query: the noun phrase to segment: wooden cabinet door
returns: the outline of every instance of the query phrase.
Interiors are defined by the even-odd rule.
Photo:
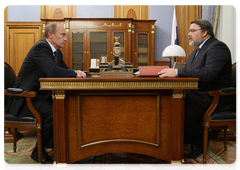
[[[86,63],[88,64],[87,67],[87,72],[91,66],[91,59],[99,59],[100,62],[101,57],[106,56],[108,61],[110,55],[108,51],[109,47],[109,43],[110,44],[108,39],[109,33],[107,30],[100,30],[91,29],[87,30],[87,59]]]
[[[86,29],[75,29],[70,32],[70,43],[68,50],[71,50],[71,55],[69,55],[73,57],[68,57],[69,61],[69,67],[74,69],[77,70],[82,70],[86,71],[87,70],[87,66],[86,61],[87,63],[86,54],[87,56],[86,46],[87,42],[86,41]]]
[[[135,39],[136,45],[136,50],[135,52],[137,64],[139,66],[148,66],[149,64],[148,60],[149,58],[149,33],[147,32],[136,32],[136,37],[135,35],[136,41]]]
[[[116,41],[114,37],[120,37],[119,40],[121,52],[120,59],[126,61],[126,59],[131,63],[133,63],[135,68],[139,65],[154,65],[154,44],[155,20],[147,20],[117,19],[91,19],[69,18],[63,18],[65,19],[54,20],[50,20],[42,19],[43,29],[48,22],[59,22],[64,23],[64,26],[66,26],[68,41],[64,48],[61,49],[64,57],[64,61],[67,63],[70,68],[83,70],[88,72],[91,67],[91,60],[93,61],[94,63],[103,59],[111,63],[114,59],[113,50],[114,44]],[[92,65],[93,68],[97,66]],[[96,61],[91,59],[97,59]]]
[[[129,54],[129,49],[131,48],[131,44],[129,44],[129,41],[127,40],[132,38],[128,36],[128,32],[125,30],[114,30],[111,35],[112,35],[111,40],[111,53],[113,57],[113,50],[114,44],[116,41],[114,37],[120,37],[118,41],[120,44],[121,53],[119,57],[119,59],[123,60],[124,62],[127,58],[128,61],[131,61],[131,56]],[[113,58],[114,60],[114,57]]]
[[[29,51],[34,44],[40,39],[39,28],[10,28],[9,31],[9,63],[10,65],[14,70],[16,74],[17,76],[24,60]]]
[[[155,27],[155,20],[138,20],[134,22],[134,33],[132,37],[132,42],[133,40],[132,47],[132,53],[134,66],[135,68],[139,66],[150,66],[154,65],[154,47]]]
[[[149,31],[136,31],[134,37],[135,39],[133,44],[134,54],[133,52],[134,60],[134,67],[143,66],[150,66],[154,65],[154,34],[153,34]]]
[[[88,71],[91,66],[91,59],[99,59],[101,62],[101,57],[107,57],[107,62],[111,62],[114,59],[113,54],[113,48],[115,40],[113,36],[120,37],[119,42],[120,42],[121,52],[120,59],[124,60],[126,59],[130,60],[130,56],[127,55],[128,48],[130,48],[128,44],[128,35],[126,30],[107,30],[101,29],[103,30],[89,29],[75,29],[70,31],[70,38],[72,42],[71,46],[72,54],[72,58],[70,63],[70,67],[74,69],[78,69],[86,71]]]

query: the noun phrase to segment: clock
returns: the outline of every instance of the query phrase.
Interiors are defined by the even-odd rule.
[[[113,55],[119,57],[121,54],[121,50],[120,43],[117,41],[121,38],[119,37],[114,37],[116,41],[113,45]]]
[[[113,47],[113,55],[116,56],[120,56],[121,55],[121,51],[120,47]]]

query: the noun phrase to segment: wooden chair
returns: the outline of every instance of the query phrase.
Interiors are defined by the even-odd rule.
[[[35,108],[32,103],[32,102],[31,98],[36,96],[36,92],[32,91],[23,91],[22,89],[18,88],[9,88],[14,85],[13,84],[15,81],[16,76],[12,68],[8,64],[4,62],[4,70],[5,75],[4,79],[5,79],[4,95],[7,96],[12,96],[25,97],[26,99],[27,106],[34,116],[34,118],[32,117],[17,117],[8,112],[6,108],[5,111],[4,120],[5,128],[9,128],[13,130],[13,149],[15,153],[17,148],[16,143],[16,139],[17,129],[26,130],[30,130],[37,129],[38,150],[38,154],[39,162],[40,164],[42,160],[42,138],[41,131],[42,127],[41,122],[41,117],[39,113]]]
[[[226,88],[219,90],[213,91],[209,91],[209,95],[213,97],[213,99],[212,103],[206,112],[205,112],[203,120],[204,131],[203,138],[203,162],[205,165],[206,161],[206,157],[208,141],[208,128],[212,126],[220,126],[224,127],[224,149],[222,150],[226,150],[227,148],[227,127],[232,125],[235,126],[236,126],[236,110],[234,111],[214,112],[218,104],[219,98],[220,96],[235,95],[236,97],[236,63],[234,63],[232,67],[231,83],[231,87]]]

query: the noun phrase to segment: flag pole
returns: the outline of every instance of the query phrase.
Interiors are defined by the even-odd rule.
[[[180,44],[178,42],[178,30],[177,25],[176,14],[175,10],[176,6],[174,5],[173,15],[172,26],[172,30],[171,41],[171,45],[176,45]],[[174,58],[170,58],[170,68],[173,67],[174,60],[172,59]]]

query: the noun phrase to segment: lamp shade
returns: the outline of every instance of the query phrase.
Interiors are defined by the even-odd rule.
[[[177,45],[170,45],[166,47],[163,52],[162,55],[163,58],[176,57],[186,57],[186,54],[184,50],[181,46]]]

